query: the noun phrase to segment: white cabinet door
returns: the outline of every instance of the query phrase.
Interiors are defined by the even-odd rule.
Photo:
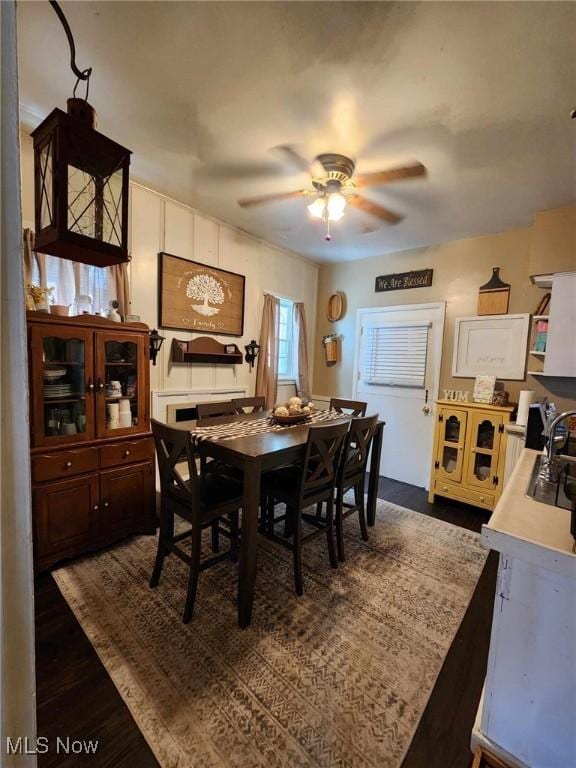
[[[576,765],[576,660],[574,652],[576,645],[576,581],[501,553],[496,593],[481,725],[481,731],[490,741],[516,758],[520,764],[536,768],[571,768]]]
[[[546,376],[576,377],[576,272],[554,274],[550,307],[548,334],[544,367],[544,372]]]

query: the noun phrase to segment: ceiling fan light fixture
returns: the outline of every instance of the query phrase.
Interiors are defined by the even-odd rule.
[[[341,219],[344,214],[347,202],[344,196],[337,192],[329,195],[327,203],[327,213],[330,221],[337,221]]]
[[[317,197],[311,204],[307,206],[309,213],[315,218],[327,221],[338,221],[343,217],[346,206],[346,200],[344,196],[337,192],[324,194]]]
[[[323,219],[325,215],[326,201],[325,196],[318,196],[312,203],[307,206],[309,212],[312,217],[320,219]]]

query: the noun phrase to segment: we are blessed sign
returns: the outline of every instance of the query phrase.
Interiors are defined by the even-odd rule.
[[[386,275],[377,276],[375,280],[375,292],[381,292],[431,286],[433,277],[433,269],[426,269]]]

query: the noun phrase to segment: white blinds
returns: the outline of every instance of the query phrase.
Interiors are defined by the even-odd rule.
[[[365,383],[384,385],[423,388],[425,384],[429,323],[393,323],[364,326],[364,336],[362,368],[362,377]]]

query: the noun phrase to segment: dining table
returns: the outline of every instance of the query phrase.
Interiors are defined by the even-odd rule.
[[[251,622],[257,562],[258,517],[260,502],[262,473],[299,462],[303,459],[310,426],[314,424],[350,420],[350,416],[331,412],[298,424],[282,427],[275,423],[273,418],[267,411],[223,416],[200,420],[177,421],[169,425],[191,432],[199,456],[208,459],[214,459],[243,471],[243,492],[238,591],[238,623],[241,628],[247,628]],[[366,512],[368,525],[373,526],[375,519],[380,460],[384,422],[379,421],[373,439],[369,467],[369,477]]]

